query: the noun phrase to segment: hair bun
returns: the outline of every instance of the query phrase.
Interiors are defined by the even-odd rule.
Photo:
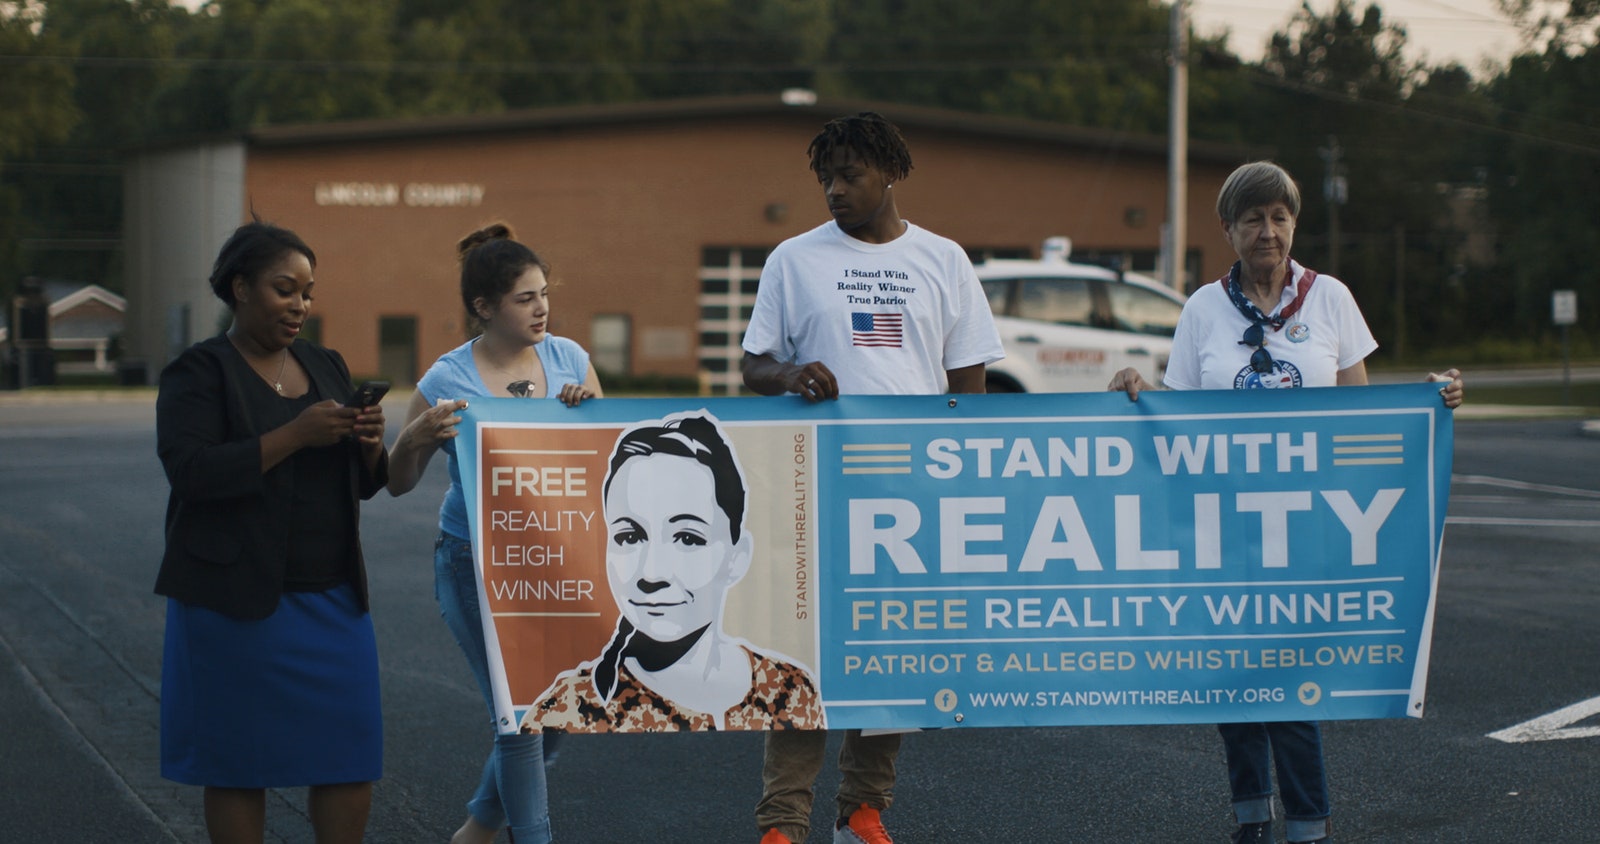
[[[487,243],[498,240],[515,240],[515,235],[506,223],[496,222],[482,228],[471,233],[460,240],[457,247],[458,258],[463,258],[474,249]]]

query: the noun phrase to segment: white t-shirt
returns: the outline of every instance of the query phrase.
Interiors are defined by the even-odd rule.
[[[1348,288],[1335,277],[1318,274],[1301,308],[1278,332],[1265,325],[1266,349],[1276,363],[1272,373],[1255,373],[1249,362],[1256,348],[1241,344],[1245,330],[1252,324],[1232,303],[1222,282],[1205,284],[1188,299],[1179,318],[1169,363],[1163,381],[1170,389],[1233,389],[1336,386],[1338,372],[1363,360],[1378,347]],[[1286,286],[1278,310],[1293,300],[1296,286],[1307,269],[1291,261],[1291,283]]]
[[[741,347],[752,355],[770,354],[780,362],[823,362],[836,376],[841,394],[939,394],[948,390],[946,371],[1001,360],[1004,355],[985,295],[964,250],[954,242],[907,222],[903,235],[883,245],[856,240],[831,221],[776,246],[763,268],[754,309]]]

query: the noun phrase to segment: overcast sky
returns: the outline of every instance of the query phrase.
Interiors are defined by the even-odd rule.
[[[1426,58],[1431,65],[1454,60],[1475,71],[1486,58],[1502,64],[1517,48],[1516,30],[1497,12],[1493,0],[1376,0],[1386,19],[1405,26],[1413,58]],[[1199,33],[1210,35],[1226,29],[1232,32],[1229,42],[1232,51],[1249,61],[1259,58],[1271,34],[1281,30],[1299,7],[1297,0],[1190,0],[1192,24]],[[1311,0],[1312,8],[1322,14],[1336,5],[1334,0]],[[1371,4],[1373,0],[1355,0],[1358,13]]]

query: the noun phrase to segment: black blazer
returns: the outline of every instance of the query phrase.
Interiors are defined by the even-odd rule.
[[[243,389],[259,378],[223,334],[193,345],[162,371],[157,402],[157,450],[171,487],[166,518],[166,549],[155,587],[156,593],[246,620],[264,618],[274,613],[282,593],[289,550],[292,466],[286,461],[262,473],[258,422],[248,414]],[[372,496],[387,483],[387,453],[380,459],[377,473],[367,471],[358,442],[348,442],[351,481],[348,501],[357,591],[364,609],[368,607],[366,573],[359,540],[359,502]],[[323,397],[346,401],[353,392],[347,367],[339,354],[299,339],[290,348]]]

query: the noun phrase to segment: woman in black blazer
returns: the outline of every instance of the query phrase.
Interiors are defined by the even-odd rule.
[[[221,250],[209,281],[234,314],[228,331],[191,347],[162,371],[157,408],[157,449],[171,487],[166,518],[166,548],[155,591],[168,597],[162,693],[162,776],[204,788],[206,826],[213,841],[262,840],[266,789],[310,785],[309,812],[318,842],[359,842],[367,824],[372,782],[381,776],[382,750],[376,651],[359,536],[359,503],[383,488],[388,478],[382,408],[343,406],[353,393],[347,368],[337,353],[297,338],[311,307],[315,256],[299,237],[285,229],[255,221],[236,230]]]

